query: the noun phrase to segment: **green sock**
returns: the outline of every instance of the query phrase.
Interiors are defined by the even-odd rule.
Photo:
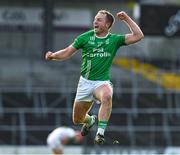
[[[108,123],[108,121],[98,121],[98,129],[97,134],[104,135],[104,132]]]

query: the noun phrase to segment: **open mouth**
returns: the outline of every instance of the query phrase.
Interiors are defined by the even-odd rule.
[[[94,26],[95,30],[96,29],[100,27],[97,25]]]

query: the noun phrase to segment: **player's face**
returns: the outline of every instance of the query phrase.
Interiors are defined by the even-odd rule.
[[[104,33],[104,32],[108,31],[108,26],[106,18],[106,15],[101,13],[98,13],[95,17],[93,22],[93,26],[95,33],[99,34],[100,33]]]

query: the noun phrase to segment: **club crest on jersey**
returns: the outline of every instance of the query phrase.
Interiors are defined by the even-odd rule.
[[[105,44],[109,44],[109,40],[108,38],[105,42]]]
[[[92,35],[89,39],[88,43],[92,45],[96,44],[95,43],[95,37],[93,36]]]

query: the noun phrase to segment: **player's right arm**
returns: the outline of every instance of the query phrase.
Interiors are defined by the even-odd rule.
[[[58,51],[54,52],[48,51],[45,55],[45,59],[48,60],[63,60],[67,59],[73,55],[77,50],[76,48],[75,48],[71,45],[69,46],[68,47]]]

